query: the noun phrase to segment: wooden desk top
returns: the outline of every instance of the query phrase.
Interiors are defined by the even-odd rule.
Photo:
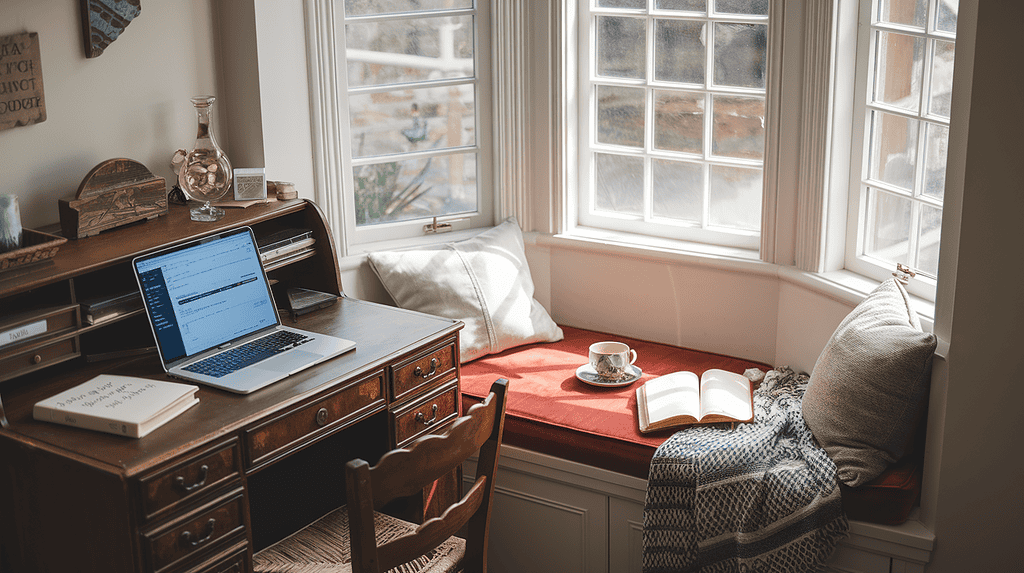
[[[171,380],[162,370],[156,355],[90,364],[75,361],[23,377],[4,386],[3,397],[10,425],[6,432],[16,439],[36,447],[52,449],[91,465],[100,465],[128,476],[135,475],[183,452],[237,431],[245,425],[331,389],[340,388],[341,383],[371,372],[422,345],[427,339],[454,335],[462,326],[461,322],[344,297],[335,305],[303,316],[295,323],[285,314],[281,319],[287,324],[352,340],[357,343],[356,349],[248,395],[238,395],[200,385],[198,396],[200,403],[144,438],[135,439],[33,420],[32,407],[38,401],[81,383],[102,372]]]

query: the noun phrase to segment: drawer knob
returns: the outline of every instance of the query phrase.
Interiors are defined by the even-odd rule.
[[[433,417],[429,420],[425,420],[425,415],[421,412],[417,412],[415,419],[419,422],[428,425],[434,423],[437,419],[439,407],[436,403],[432,405],[432,411]]]
[[[316,424],[321,427],[322,427],[327,423],[328,419],[328,410],[325,408],[320,408],[316,414]]]
[[[192,534],[186,530],[181,535],[181,539],[182,543],[194,547],[208,541],[213,535],[215,527],[215,518],[210,518],[206,525],[204,535],[196,540],[192,540]]]
[[[414,375],[421,377],[425,379],[436,374],[439,363],[438,358],[431,358],[430,363],[431,370],[424,374],[423,369],[419,366],[416,367],[413,372]]]
[[[200,469],[197,481],[190,485],[185,485],[185,478],[182,476],[176,476],[175,481],[176,485],[187,493],[192,491],[205,485],[209,468],[205,463]]]
[[[32,363],[34,364],[38,364],[42,362],[42,356],[38,354],[37,354],[32,357]]]

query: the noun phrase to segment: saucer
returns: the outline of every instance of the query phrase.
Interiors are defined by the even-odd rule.
[[[610,380],[600,377],[591,365],[588,363],[579,367],[576,371],[576,377],[581,381],[594,386],[605,387],[616,387],[625,386],[631,384],[642,377],[642,371],[634,365],[629,365],[626,370],[626,376],[618,380]]]

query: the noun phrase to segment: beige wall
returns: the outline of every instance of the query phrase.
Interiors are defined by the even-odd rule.
[[[195,114],[188,98],[201,93],[217,94],[220,86],[213,57],[215,39],[212,32],[211,1],[169,0],[142,2],[142,12],[100,57],[85,58],[79,1],[4,0],[0,7],[0,35],[37,31],[40,45],[47,118],[43,123],[0,131],[0,192],[19,196],[24,224],[31,228],[58,221],[58,198],[73,196],[85,175],[97,164],[108,159],[122,157],[139,161],[159,176],[170,178],[169,159],[176,148],[190,147],[195,137]],[[220,133],[223,145],[230,147],[225,134]]]

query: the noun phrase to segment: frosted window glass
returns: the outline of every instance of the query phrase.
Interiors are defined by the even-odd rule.
[[[636,215],[643,215],[643,158],[600,153],[594,153],[595,175],[595,188],[594,205],[597,210]]]
[[[639,147],[643,146],[645,115],[644,89],[608,86],[597,86],[597,141],[603,143]]]

